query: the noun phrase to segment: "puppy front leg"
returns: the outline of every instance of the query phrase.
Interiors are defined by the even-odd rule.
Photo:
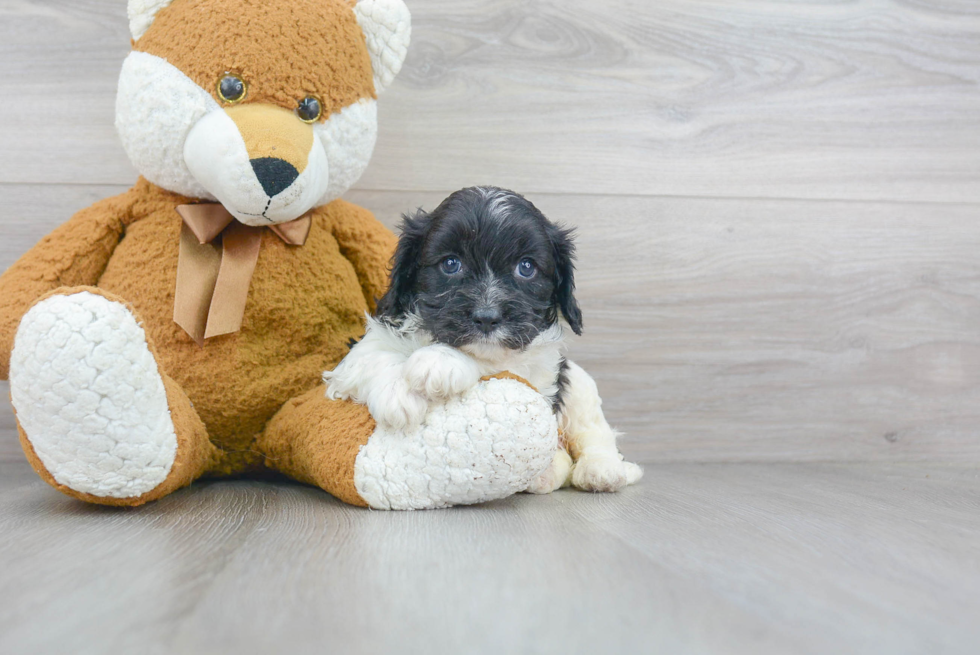
[[[404,376],[411,390],[431,400],[444,400],[462,393],[478,383],[481,375],[479,367],[471,357],[450,346],[442,344],[434,344],[417,349],[407,360],[404,367]]]
[[[562,420],[569,452],[575,461],[571,474],[571,484],[579,489],[593,491],[616,491],[639,480],[642,476],[642,470],[636,464],[625,462],[616,445],[617,432],[608,424],[601,409],[601,401],[595,381],[580,367],[569,360],[566,372],[568,381],[563,398]]]
[[[334,369],[323,374],[323,380],[327,385],[326,395],[330,398],[344,400],[349,399],[367,406],[372,416],[378,423],[396,429],[418,425],[424,418],[429,406],[425,398],[411,389],[404,376],[404,366],[408,357],[387,329],[369,321],[367,334]]]

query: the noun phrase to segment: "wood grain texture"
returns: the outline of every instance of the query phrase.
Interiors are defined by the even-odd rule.
[[[530,197],[550,218],[577,227],[579,251],[578,295],[585,316],[586,336],[573,341],[569,354],[597,378],[610,421],[625,432],[625,452],[650,461],[980,461],[980,278],[978,209],[975,205],[657,198],[535,194]],[[125,187],[12,187],[0,212],[0,225],[11,225],[10,237],[0,244],[0,267],[7,267],[20,253],[77,209]],[[400,214],[420,206],[432,209],[446,194],[360,191],[347,195],[394,228]],[[0,453],[20,458],[8,403],[0,408]],[[21,215],[33,215],[31,222],[16,222]]]
[[[534,191],[669,195],[978,201],[980,157],[980,8],[971,3],[803,2],[713,0],[493,2],[418,2],[414,41],[401,82],[381,104],[381,149],[362,187],[430,190],[490,182]],[[406,166],[409,153],[428,155]]]
[[[123,151],[114,127],[116,85],[123,60],[131,49],[125,0],[5,0],[0,5],[0,63],[4,72],[0,80],[0,139],[4,154],[0,168],[0,182],[41,183],[106,183],[131,184],[136,174]]]
[[[570,353],[597,378],[611,421],[627,432],[622,449],[648,466],[642,484],[617,495],[517,496],[481,507],[417,513],[382,513],[352,509],[316,490],[285,482],[238,481],[201,484],[130,512],[85,506],[45,486],[22,459],[8,402],[0,407],[0,653],[536,652],[799,653],[975,653],[980,642],[980,463],[980,87],[980,6],[968,0],[762,1],[408,0],[414,16],[413,44],[403,72],[380,103],[381,133],[372,165],[351,198],[393,226],[402,211],[435,205],[450,189],[489,182],[526,192],[548,215],[579,228],[579,293],[588,329]],[[124,0],[2,0],[0,15],[0,270],[78,209],[126,188],[136,179],[112,127],[116,78],[129,47]]]
[[[344,506],[317,490],[293,485],[241,481],[200,485],[143,508],[122,511],[84,505],[47,488],[23,463],[0,466],[0,625],[0,651],[5,653],[104,652],[251,653],[283,652],[404,653],[668,652],[673,653],[973,653],[980,638],[977,545],[980,534],[980,472],[975,468],[870,465],[648,465],[645,483],[616,496],[565,491],[546,497],[517,496],[477,508],[401,513],[372,512]]]
[[[626,432],[626,449],[653,461],[905,460],[980,461],[980,280],[978,207],[970,205],[688,199],[535,194],[530,198],[551,218],[577,227],[579,248],[578,295],[585,318],[585,337],[574,341],[569,354],[597,378],[610,421]],[[434,207],[443,194],[357,192],[349,196],[387,220],[417,206]]]
[[[489,182],[536,192],[955,201],[980,202],[980,9],[970,1],[927,2],[872,0],[853,2],[750,0],[671,0],[656,2],[573,0],[412,0],[413,42],[404,70],[380,102],[381,133],[373,164],[359,186],[372,189],[436,190]],[[124,0],[6,0],[0,10],[0,140],[7,154],[0,162],[0,182],[128,184],[134,175],[112,128],[115,83],[128,47]]]

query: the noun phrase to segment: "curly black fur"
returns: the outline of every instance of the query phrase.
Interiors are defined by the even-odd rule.
[[[582,334],[582,315],[574,296],[574,250],[572,231],[552,224],[532,203],[514,192],[492,187],[472,187],[455,192],[430,213],[419,210],[413,215],[403,215],[401,235],[392,264],[390,289],[379,301],[375,316],[388,323],[401,324],[408,315],[414,315],[437,341],[457,347],[480,341],[514,349],[524,349],[539,333],[558,322],[560,314],[576,334]],[[518,274],[518,267],[524,259],[533,263],[535,273],[528,278]],[[449,273],[446,262],[452,260],[459,261],[459,271]]]
[[[564,408],[564,395],[569,384],[568,369],[568,363],[566,359],[562,357],[559,367],[558,375],[556,381],[557,391],[552,399],[552,406],[554,413],[559,414]]]

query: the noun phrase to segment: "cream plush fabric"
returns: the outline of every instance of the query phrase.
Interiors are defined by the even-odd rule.
[[[355,465],[355,484],[359,493],[371,507],[378,509],[422,509],[477,503],[523,491],[537,474],[549,466],[557,448],[557,423],[550,404],[538,393],[523,383],[510,379],[490,379],[442,405],[432,405],[422,426],[407,430],[386,430],[379,427],[357,457]]]
[[[70,295],[56,295],[37,303],[25,316],[18,331],[10,366],[11,398],[21,425],[32,436],[33,449],[57,482],[93,496],[122,498],[145,494],[167,479],[176,456],[177,441],[162,380],[155,361],[148,349],[144,332],[125,307],[93,293],[83,292]]]
[[[124,147],[142,176],[129,191],[84,208],[43,239],[0,277],[0,378],[9,375],[21,442],[28,460],[44,480],[66,494],[91,503],[132,506],[159,499],[205,475],[217,477],[273,470],[319,487],[350,504],[389,509],[440,507],[499,498],[522,490],[549,464],[556,450],[557,430],[548,402],[530,388],[512,380],[483,382],[460,400],[434,407],[423,429],[399,435],[380,430],[364,406],[327,399],[320,378],[349,352],[348,341],[364,335],[364,318],[384,292],[396,237],[366,210],[339,199],[367,167],[377,134],[377,95],[401,69],[410,37],[410,16],[402,0],[281,0],[130,0],[129,15],[134,44],[120,74],[116,121]],[[238,331],[197,342],[173,321],[181,243],[207,249],[220,259],[224,235],[205,245],[188,241],[178,206],[216,200],[254,232],[257,252]],[[294,220],[308,216],[310,229],[303,244],[288,245],[265,226]],[[216,91],[227,75],[237,75],[248,90],[233,102]],[[298,105],[313,97],[322,110],[318,116],[297,113]],[[270,160],[283,179],[260,178]],[[235,48],[216,47],[215,34]]]

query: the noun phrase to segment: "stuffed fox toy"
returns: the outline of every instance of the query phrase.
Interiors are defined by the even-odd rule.
[[[484,501],[518,492],[550,464],[557,445],[557,426],[549,404],[528,386],[510,379],[487,380],[460,398],[432,409],[421,427],[395,433],[378,427],[363,406],[327,399],[319,378],[346,354],[350,340],[363,334],[365,315],[384,292],[395,237],[367,211],[339,199],[366,168],[376,139],[376,96],[398,73],[409,45],[410,15],[399,0],[129,0],[133,49],[120,74],[116,122],[124,147],[141,176],[131,190],[82,210],[35,246],[0,277],[0,376],[9,378],[22,446],[38,475],[64,493],[92,503],[135,506],[159,498],[203,476],[244,475],[272,470],[320,487],[348,503],[379,508],[423,508]]]

